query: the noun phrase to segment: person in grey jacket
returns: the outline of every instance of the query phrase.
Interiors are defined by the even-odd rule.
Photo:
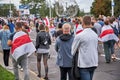
[[[37,53],[36,51],[37,55],[37,63],[38,73],[38,77],[41,77],[41,60],[43,55],[43,59],[45,70],[45,75],[44,79],[47,80],[48,80],[48,64],[47,63],[48,59],[49,49],[50,47],[49,46],[51,43],[51,39],[49,33],[45,31],[45,27],[42,23],[39,27],[39,31],[40,30],[37,34],[36,41],[36,45]]]
[[[73,57],[71,53],[71,50],[74,37],[70,34],[71,26],[69,23],[65,23],[62,27],[63,31],[63,34],[59,36],[56,40],[55,46],[55,50],[56,50],[58,55],[57,56],[57,64],[60,68],[60,72],[61,78],[60,80],[67,80],[67,73],[68,73],[69,79],[68,80],[72,80],[71,73],[72,61],[72,57]]]
[[[91,17],[89,16],[84,16],[83,18],[83,22],[82,24],[84,29],[81,33],[76,36],[75,37],[75,38],[72,45],[72,54],[74,55],[76,52],[77,51],[79,52],[78,59],[78,64],[77,64],[79,68],[80,80],[92,80],[94,73],[94,72],[98,65],[98,52],[97,48],[98,44],[98,35],[90,28],[92,28],[91,21]]]

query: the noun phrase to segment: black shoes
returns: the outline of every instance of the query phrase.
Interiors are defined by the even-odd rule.
[[[40,78],[42,76],[38,75],[36,76]]]
[[[44,77],[45,80],[49,80],[48,77]]]

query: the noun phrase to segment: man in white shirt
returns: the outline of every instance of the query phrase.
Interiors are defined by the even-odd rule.
[[[98,53],[97,49],[98,43],[98,37],[96,33],[90,28],[92,28],[91,23],[91,17],[89,16],[85,16],[83,17],[83,21],[82,25],[84,29],[80,34],[76,35],[74,41],[73,40],[72,51],[73,56],[76,52],[78,49],[79,54],[78,59],[78,65],[81,79],[79,80],[92,80],[93,76],[95,70],[98,65]]]

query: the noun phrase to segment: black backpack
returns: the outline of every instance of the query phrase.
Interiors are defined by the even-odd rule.
[[[109,26],[111,26],[113,30],[115,35],[118,36],[119,33],[116,27],[117,26],[113,27],[112,25]]]

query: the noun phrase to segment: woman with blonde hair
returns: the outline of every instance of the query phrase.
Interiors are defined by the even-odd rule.
[[[7,42],[11,33],[8,26],[6,24],[2,27],[4,28],[0,30],[0,38],[3,52],[3,58],[4,64],[6,69],[11,69],[11,67],[9,67],[9,58],[10,52],[10,48],[7,44]]]

